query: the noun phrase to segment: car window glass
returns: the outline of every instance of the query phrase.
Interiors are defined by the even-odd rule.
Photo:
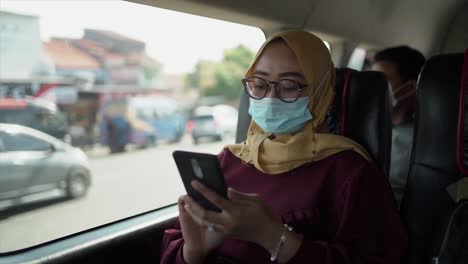
[[[197,123],[199,123],[206,122],[214,120],[214,116],[212,115],[207,115],[203,116],[197,116],[192,119]]]
[[[42,203],[36,210],[27,210],[2,219],[0,211],[0,253],[18,250],[173,204],[185,190],[172,155],[173,150],[181,150],[217,154],[227,145],[234,143],[239,102],[243,89],[241,80],[266,36],[259,28],[167,10],[125,1],[94,1],[0,0],[0,76],[21,74],[30,88],[26,97],[17,86],[9,88],[7,95],[13,94],[28,103],[24,114],[0,112],[1,119],[34,129],[63,141],[63,147],[34,163],[36,174],[42,173],[55,182],[44,184],[52,189],[39,194],[42,201],[48,201],[55,192],[61,194],[50,202]],[[48,145],[29,137],[8,136],[8,148],[12,151],[48,149]],[[77,189],[85,190],[81,196],[69,193],[75,183],[63,181],[70,171],[78,171],[92,183]],[[28,199],[20,199],[31,194],[24,193],[5,202],[14,206],[28,208]],[[230,105],[233,113],[225,111],[226,106],[219,109],[220,117],[214,117],[212,112],[218,105]],[[207,122],[196,125],[192,118],[199,115],[210,115]],[[1,163],[19,170],[26,169],[18,162]],[[199,107],[207,107],[207,112],[194,110]],[[11,193],[13,185],[3,188]]]
[[[50,149],[52,145],[47,142],[37,138],[23,134],[15,133],[5,133],[2,138],[3,138],[3,143],[6,151],[44,151]]]
[[[27,124],[30,122],[30,118],[25,110],[19,109],[4,109],[0,110],[0,123],[6,123],[23,124]]]
[[[0,152],[4,152],[5,151],[5,147],[3,141],[3,133],[0,133]]]

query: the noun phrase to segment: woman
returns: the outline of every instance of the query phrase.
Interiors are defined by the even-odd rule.
[[[281,263],[338,263],[369,264],[400,263],[406,246],[406,236],[400,221],[389,185],[384,176],[373,163],[364,149],[356,143],[344,137],[328,134],[325,119],[333,100],[335,72],[328,49],[318,37],[303,31],[284,31],[270,37],[260,49],[243,82],[246,92],[251,96],[249,111],[253,119],[245,142],[225,148],[218,156],[228,187],[228,200],[220,197],[198,182],[193,182],[192,186],[221,209],[221,213],[205,210],[188,196],[183,196],[178,200],[180,229],[166,230],[161,263],[269,263],[273,261]]]

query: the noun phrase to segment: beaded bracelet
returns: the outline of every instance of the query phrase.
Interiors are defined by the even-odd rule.
[[[287,231],[293,231],[293,229],[292,227],[287,225],[288,224],[284,224],[284,228],[282,234],[275,251],[271,256],[270,260],[273,262],[276,261],[279,255],[281,249],[286,241],[286,235]]]

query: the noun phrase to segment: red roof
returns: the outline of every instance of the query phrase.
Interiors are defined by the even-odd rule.
[[[94,41],[86,39],[74,39],[72,43],[78,47],[90,53],[106,59],[124,59],[125,56],[120,54],[109,52],[105,47],[98,43]]]
[[[72,42],[75,45],[77,45],[82,48],[85,48],[90,51],[97,52],[107,52],[105,48],[100,44],[91,40],[83,39],[73,39]]]
[[[57,69],[88,69],[92,70],[101,68],[100,63],[94,58],[86,53],[75,47],[69,41],[65,40],[52,40],[43,44],[44,51],[52,60]]]

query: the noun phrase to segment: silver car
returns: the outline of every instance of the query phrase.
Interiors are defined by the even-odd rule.
[[[18,125],[0,123],[0,209],[37,201],[65,196],[73,198],[85,195],[90,185],[90,172],[88,159],[84,152],[80,149],[72,147],[61,141],[38,130]]]

